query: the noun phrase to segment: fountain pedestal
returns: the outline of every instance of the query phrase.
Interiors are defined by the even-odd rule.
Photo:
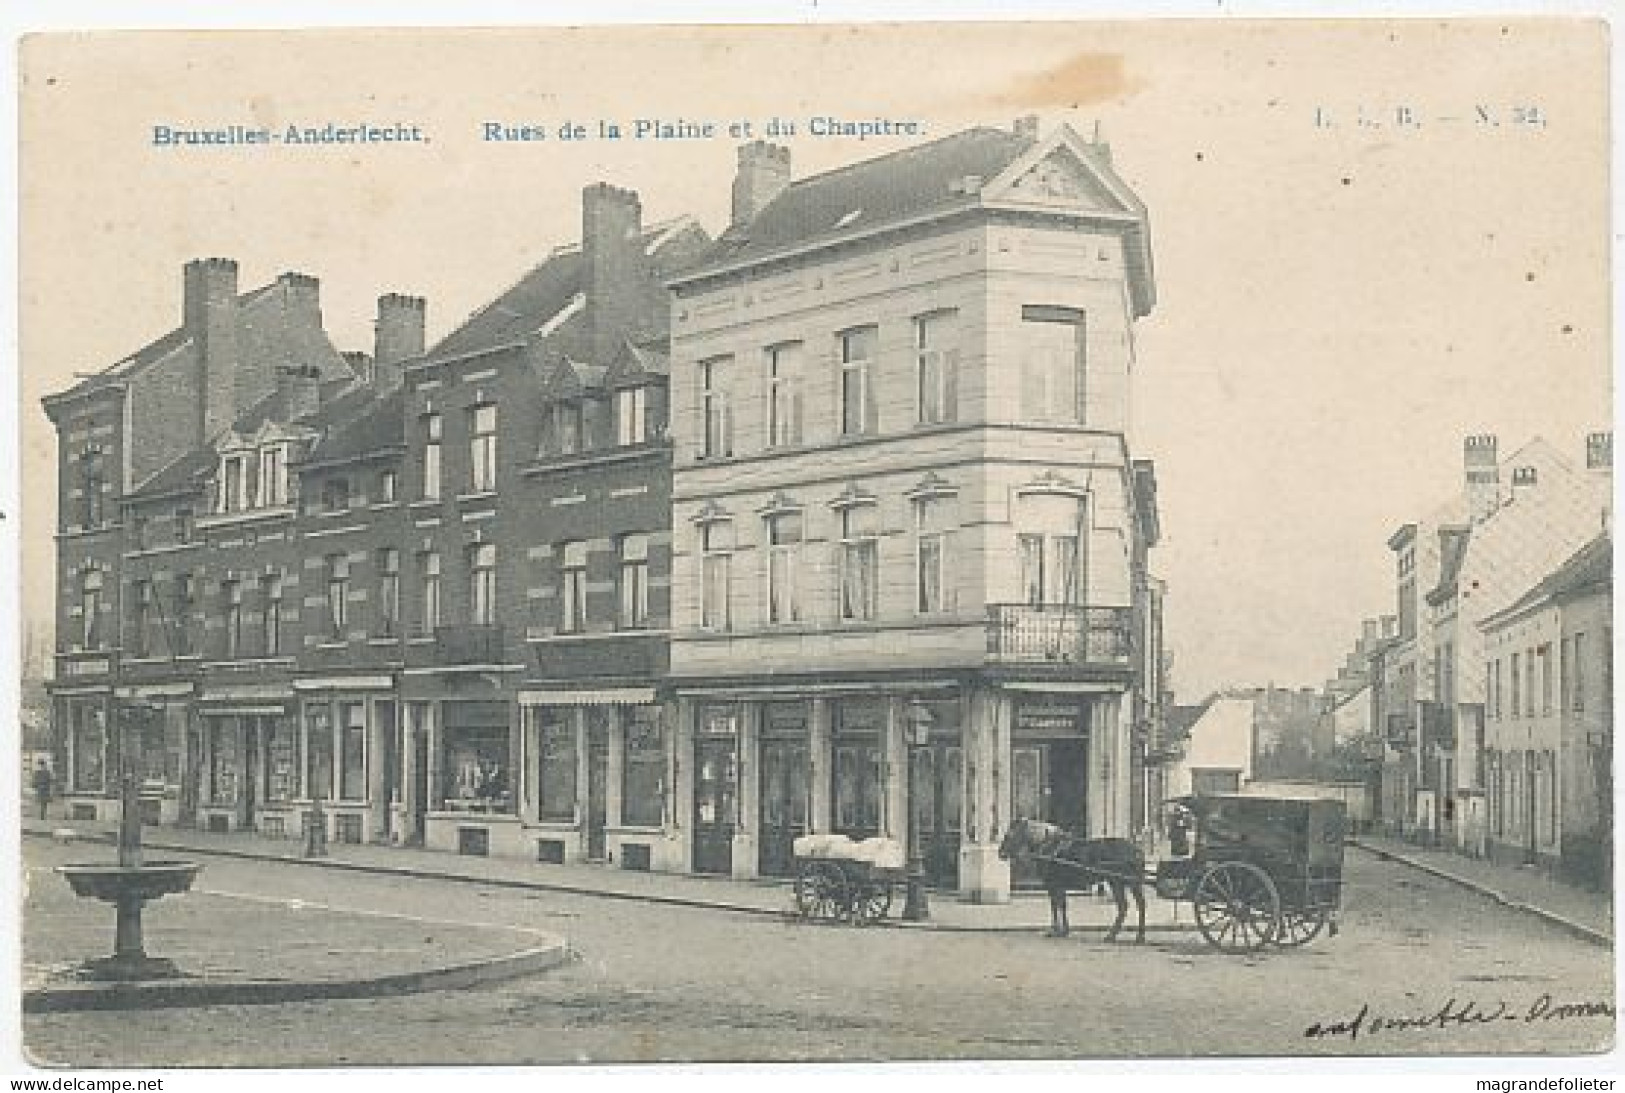
[[[142,912],[146,902],[189,890],[202,866],[196,863],[177,861],[143,862],[141,847],[139,755],[135,747],[141,736],[131,722],[138,710],[129,710],[121,731],[121,806],[117,864],[76,864],[57,867],[78,896],[115,904],[116,916],[114,952],[110,957],[87,961],[78,971],[81,978],[105,981],[128,981],[176,977],[182,974],[172,960],[148,956],[144,947]]]

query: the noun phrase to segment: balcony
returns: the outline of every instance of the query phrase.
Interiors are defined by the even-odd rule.
[[[996,604],[988,606],[987,649],[989,662],[1025,666],[1044,665],[1060,667],[1129,670],[1132,666],[1132,612],[1127,607],[1090,607],[1066,604]]]
[[[441,665],[493,665],[503,663],[504,651],[504,632],[502,626],[489,624],[464,624],[438,627],[435,631],[434,654],[436,662]]]

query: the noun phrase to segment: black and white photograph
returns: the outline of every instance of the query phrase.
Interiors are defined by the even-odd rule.
[[[43,1078],[108,1071],[395,1068],[794,1063],[874,1064],[1479,1058],[1483,1077],[1607,1075],[1615,1042],[1609,26],[1599,18],[1145,20],[48,32],[17,41],[19,287],[16,432],[19,710],[16,1067]]]

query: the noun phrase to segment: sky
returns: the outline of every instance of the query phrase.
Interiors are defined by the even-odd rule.
[[[328,33],[38,36],[25,41],[21,63],[21,454],[24,613],[50,616],[53,441],[38,398],[137,349],[179,322],[182,264],[203,255],[236,257],[245,289],[292,268],[321,277],[325,320],[340,348],[370,349],[374,299],[387,290],[427,296],[433,341],[561,244],[579,237],[579,189],[600,179],[639,190],[648,221],[691,213],[715,233],[726,224],[736,145],[730,122],[801,121],[789,144],[798,177],[918,142],[918,138],[821,139],[806,135],[807,118],[915,120],[929,138],[1030,113],[1109,141],[1117,170],[1149,206],[1159,303],[1136,329],[1133,450],[1157,463],[1163,536],[1152,565],[1168,583],[1167,626],[1180,702],[1229,684],[1317,685],[1334,674],[1365,617],[1392,608],[1388,534],[1460,490],[1462,436],[1494,432],[1508,451],[1539,434],[1579,460],[1585,432],[1610,427],[1606,36],[1598,22],[1246,22]],[[420,124],[428,144],[300,149],[154,148],[152,126],[326,124]],[[479,138],[485,120],[545,126],[643,119],[717,124],[714,139],[489,143]]]

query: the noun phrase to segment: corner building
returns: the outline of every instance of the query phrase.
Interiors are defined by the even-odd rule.
[[[683,869],[744,877],[789,873],[791,840],[808,830],[906,838],[912,811],[931,879],[979,902],[1007,899],[1012,877],[995,849],[1010,820],[1022,815],[1076,826],[1096,837],[1137,835],[1147,700],[1140,692],[1160,654],[1146,555],[1158,536],[1153,467],[1131,457],[1127,437],[1134,323],[1155,304],[1146,210],[1113,170],[1108,149],[1064,127],[1044,138],[1030,119],[1009,130],[980,128],[796,182],[787,150],[758,142],[741,149],[731,226],[698,264],[667,281],[672,289],[673,589],[670,691],[675,700],[673,817]],[[924,746],[906,743],[924,726]]]

